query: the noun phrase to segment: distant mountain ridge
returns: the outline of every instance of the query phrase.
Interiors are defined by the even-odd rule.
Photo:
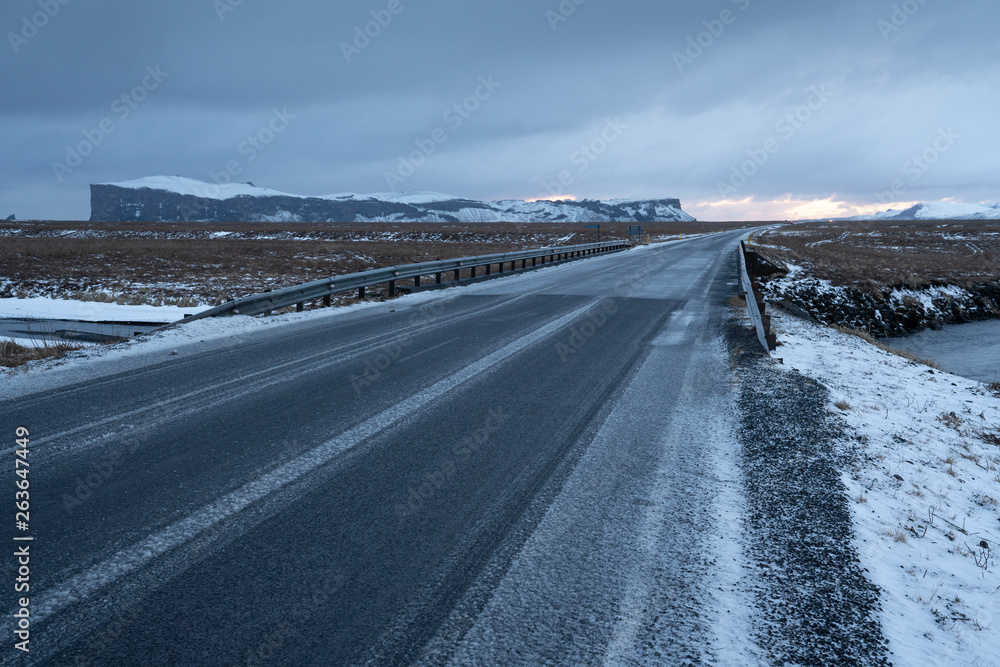
[[[485,202],[430,192],[395,193],[365,195],[343,194],[314,197],[295,195],[257,187],[250,183],[212,184],[186,178],[159,176],[122,182],[91,185],[91,221],[114,222],[142,221],[181,222],[550,222],[598,223],[605,222],[693,222],[694,218],[682,210],[679,199],[627,200],[538,201],[532,202],[513,200]]]
[[[901,211],[892,209],[871,215],[856,216],[842,219],[849,221],[896,221],[919,220],[1000,220],[1000,203],[971,204],[952,202],[938,202],[934,203],[920,203]]]

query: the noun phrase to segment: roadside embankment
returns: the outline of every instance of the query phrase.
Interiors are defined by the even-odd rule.
[[[750,488],[751,510],[762,500],[768,501],[751,530],[767,529],[753,554],[770,585],[763,598],[780,602],[773,612],[767,609],[758,623],[769,631],[762,638],[779,661],[806,662],[794,649],[873,651],[857,663],[874,664],[880,657],[876,635],[844,633],[868,615],[872,634],[879,628],[888,642],[886,658],[894,664],[989,665],[1000,655],[1000,584],[997,556],[1000,551],[1000,384],[987,385],[946,373],[895,354],[859,337],[776,310],[772,315],[779,342],[775,361],[735,356],[747,477],[762,482]],[[832,618],[828,633],[815,642],[792,644],[782,631],[795,622],[801,602],[783,590],[806,591],[810,619]],[[734,320],[745,332],[750,320],[738,309]],[[778,550],[782,530],[799,537]],[[821,565],[811,570],[801,569],[811,555]],[[753,336],[744,333],[744,349],[755,348]],[[843,603],[858,605],[846,614]]]
[[[801,374],[820,383],[829,392],[825,412],[844,428],[840,447],[855,454],[842,471],[853,518],[853,542],[867,576],[881,591],[881,623],[895,664],[992,664],[1000,653],[1000,579],[997,558],[1000,548],[1000,398],[997,385],[989,386],[928,367],[885,351],[859,338],[779,312],[774,321],[782,343],[777,352],[787,372]]]
[[[752,249],[774,265],[778,271],[764,281],[763,292],[769,300],[789,303],[819,321],[871,332],[877,336],[900,336],[948,324],[1000,318],[1000,231],[995,222],[971,221],[874,223],[815,223],[767,231],[754,237]]]
[[[902,336],[928,329],[939,329],[944,325],[991,319],[1000,317],[1000,282],[963,287],[956,285],[935,285],[918,288],[897,286],[878,291],[870,291],[834,285],[829,281],[804,276],[801,268],[793,265],[785,276],[776,277],[762,286],[765,296],[769,301],[789,302],[824,324],[834,324],[867,331],[879,337]]]

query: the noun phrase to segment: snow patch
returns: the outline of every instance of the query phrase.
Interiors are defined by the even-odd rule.
[[[42,297],[22,298],[0,298],[0,318],[22,319],[51,319],[96,322],[108,321],[164,323],[174,322],[205,309],[206,306],[183,308],[174,306],[122,305],[92,301],[65,300]]]
[[[988,434],[1000,435],[1000,401],[976,382],[903,359],[856,338],[775,311],[774,321],[782,346],[777,349],[785,365],[822,382],[842,408],[828,407],[842,418],[860,441],[860,459],[844,479],[852,498],[856,548],[871,579],[882,590],[882,624],[896,664],[962,664],[995,665],[1000,652],[1000,574],[997,557],[1000,552],[1000,449]]]

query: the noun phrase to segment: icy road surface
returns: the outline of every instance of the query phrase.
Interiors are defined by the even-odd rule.
[[[40,369],[0,375],[0,412],[8,435],[19,425],[31,431],[32,625],[30,662],[42,664],[763,664],[774,658],[755,644],[756,565],[748,566],[736,399],[725,338],[726,298],[735,291],[735,232],[657,246],[373,306],[271,318],[199,322],[119,351],[105,349]],[[13,611],[12,587],[2,600]],[[5,650],[5,663],[23,658]]]

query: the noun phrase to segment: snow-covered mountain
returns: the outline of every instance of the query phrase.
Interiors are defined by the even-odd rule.
[[[299,222],[569,222],[577,223],[695,221],[693,217],[684,212],[678,199],[583,201],[528,201],[512,200],[484,202],[430,192],[391,193],[363,195],[350,193],[311,197],[290,194],[255,186],[249,183],[213,184],[176,176],[157,176],[122,182],[91,185],[91,221],[128,221]]]
[[[989,220],[1000,219],[1000,203],[971,204],[951,202],[937,202],[935,203],[921,203],[901,211],[892,209],[871,215],[857,216],[844,219],[854,221],[876,221],[937,220]]]

